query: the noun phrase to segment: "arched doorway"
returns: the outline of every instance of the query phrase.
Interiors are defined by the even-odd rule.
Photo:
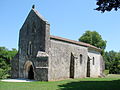
[[[29,68],[28,75],[28,79],[34,79],[34,74],[32,64]]]
[[[31,61],[27,61],[24,66],[24,78],[30,79],[34,79],[34,70],[33,65]]]

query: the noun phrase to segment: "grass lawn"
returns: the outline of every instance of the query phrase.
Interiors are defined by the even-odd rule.
[[[0,81],[0,90],[120,90],[120,75],[108,75],[108,77],[104,78],[92,78],[76,79],[72,79],[60,81],[56,81],[44,82],[38,82],[40,81],[32,82],[26,82],[22,83],[18,82],[4,82]]]

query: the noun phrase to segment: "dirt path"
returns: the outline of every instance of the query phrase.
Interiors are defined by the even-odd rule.
[[[109,74],[105,77],[108,78],[120,78],[120,74]]]

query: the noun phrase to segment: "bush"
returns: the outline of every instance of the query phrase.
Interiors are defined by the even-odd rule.
[[[109,70],[105,70],[102,72],[106,75],[110,74],[109,73]]]
[[[0,79],[4,79],[10,77],[10,75],[8,73],[9,70],[4,69],[6,70],[0,69]]]
[[[0,47],[0,79],[9,78],[10,76],[10,71],[11,69],[10,64],[10,60],[14,57],[17,52],[17,50],[16,49],[8,50],[8,49],[4,47]]]

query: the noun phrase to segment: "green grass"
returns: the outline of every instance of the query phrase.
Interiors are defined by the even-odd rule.
[[[0,81],[0,90],[120,90],[120,75],[108,75],[108,77],[104,78],[92,78],[76,79],[72,79],[60,81],[56,81],[44,82],[38,82],[40,81],[34,82],[27,82],[23,83],[17,82],[18,83],[14,82],[4,82]]]

